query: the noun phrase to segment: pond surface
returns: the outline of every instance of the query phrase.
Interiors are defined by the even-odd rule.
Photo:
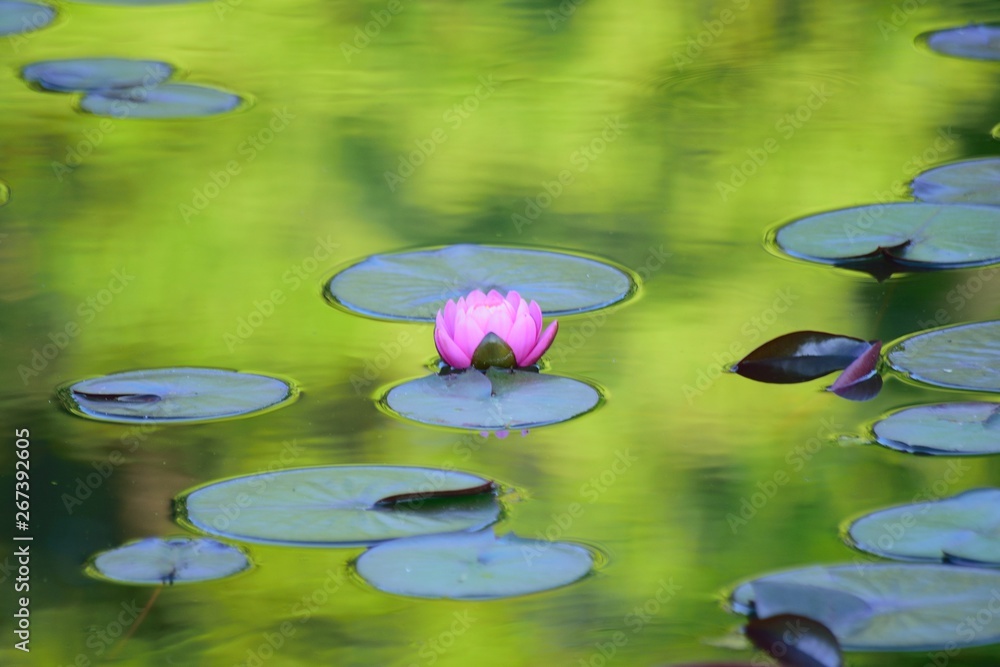
[[[997,154],[1000,64],[938,55],[914,39],[930,30],[1000,19],[995,2],[631,2],[254,2],[220,1],[147,7],[63,2],[52,25],[3,40],[0,103],[5,131],[0,159],[0,333],[6,377],[0,408],[11,446],[3,449],[3,489],[14,488],[15,429],[30,432],[30,655],[16,650],[8,632],[0,663],[21,665],[231,665],[642,665],[754,659],[751,650],[727,648],[744,618],[727,611],[724,599],[737,584],[781,570],[872,560],[846,546],[839,531],[850,518],[889,506],[926,501],[998,483],[997,458],[918,456],[868,444],[867,426],[890,410],[943,401],[990,400],[993,395],[919,387],[890,374],[875,400],[851,403],[823,390],[835,376],[800,384],[766,385],[721,372],[762,343],[791,331],[814,330],[888,342],[926,327],[1000,318],[1000,283],[993,267],[896,275],[880,283],[867,274],[779,256],[764,241],[776,225],[828,210],[910,199],[906,185],[919,172],[948,162]],[[172,499],[190,488],[231,477],[313,465],[388,465],[457,469],[499,482],[506,489],[497,533],[587,545],[596,557],[594,573],[556,590],[497,600],[422,600],[379,591],[350,569],[364,549],[245,544],[254,566],[233,578],[157,589],[89,578],[84,566],[93,555],[140,538],[192,536],[174,520]],[[564,316],[543,370],[599,387],[604,403],[576,419],[500,439],[394,418],[376,404],[390,386],[427,375],[436,357],[431,323],[375,321],[330,306],[323,294],[333,273],[372,255],[454,244],[522,245],[601,258],[632,271],[641,283],[633,299],[599,312]],[[287,378],[302,392],[297,401],[257,416],[198,424],[118,424],[83,419],[60,407],[56,387],[106,374],[158,367],[222,368]],[[82,112],[79,94],[38,91],[17,76],[32,62],[94,57],[150,60],[174,67],[171,84],[193,84],[239,103],[191,107],[188,93],[150,100],[110,89],[101,94],[106,114]],[[850,654],[850,665],[922,667],[936,651]],[[957,649],[946,658],[950,667],[997,664],[996,645]],[[17,541],[0,549],[6,615],[13,610]]]

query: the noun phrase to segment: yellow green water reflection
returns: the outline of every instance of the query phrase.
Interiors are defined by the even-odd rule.
[[[56,26],[0,45],[6,67],[0,79],[4,134],[0,174],[12,192],[0,215],[0,332],[6,372],[3,423],[32,431],[32,653],[0,647],[4,664],[98,664],[159,665],[482,665],[652,665],[751,656],[713,646],[740,621],[720,608],[721,593],[739,580],[786,566],[854,559],[837,534],[842,521],[865,510],[996,483],[995,460],[922,458],[835,441],[891,408],[956,396],[890,381],[876,401],[856,405],[821,392],[824,380],[797,386],[764,386],[718,372],[770,337],[805,328],[887,340],[929,325],[997,317],[1000,286],[987,280],[960,300],[951,297],[976,271],[908,276],[880,286],[860,275],[780,259],[763,249],[764,230],[782,221],[831,208],[905,197],[905,182],[933,164],[995,152],[997,65],[938,57],[912,45],[923,30],[999,17],[993,2],[926,2],[905,13],[893,2],[487,2],[216,2],[143,8],[66,3]],[[252,546],[256,569],[233,580],[164,590],[132,637],[121,642],[153,591],[92,581],[81,572],[89,554],[134,538],[182,533],[171,520],[170,498],[208,480],[275,468],[352,463],[454,467],[500,480],[521,492],[501,530],[594,544],[608,561],[593,577],[558,591],[497,602],[420,601],[380,594],[350,577],[345,564],[361,551]],[[322,300],[322,282],[337,269],[373,253],[464,242],[544,246],[602,256],[635,270],[644,281],[637,299],[603,314],[566,317],[548,359],[553,372],[591,380],[607,390],[607,404],[579,420],[499,441],[437,430],[388,418],[372,400],[382,386],[425,374],[434,352],[430,326],[370,321],[333,309]],[[283,410],[244,420],[168,428],[132,427],[84,421],[58,409],[53,388],[69,380],[138,367],[210,366],[279,374],[300,382],[302,399]],[[163,60],[177,65],[191,82],[220,86],[252,97],[250,110],[209,119],[178,121],[110,120],[79,114],[69,97],[32,91],[16,78],[17,68],[37,60],[95,55]],[[851,657],[856,665],[924,665],[928,655]],[[996,648],[964,649],[949,665],[993,665]],[[13,454],[4,457],[4,479],[13,480]]]

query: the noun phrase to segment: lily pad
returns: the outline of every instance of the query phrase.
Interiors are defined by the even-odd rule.
[[[1000,320],[994,320],[946,327],[912,335],[892,344],[887,352],[886,359],[890,367],[915,381],[940,387],[977,391],[1000,392]]]
[[[911,183],[911,188],[914,198],[924,202],[943,204],[979,204],[996,206],[1000,205],[1000,158],[985,158],[962,161],[934,168],[919,174]]]
[[[852,545],[863,551],[887,558],[902,560],[945,562],[968,565],[1000,567],[1000,489],[985,488],[965,492],[945,499],[897,506],[871,513],[854,521],[847,530],[847,538]]]
[[[81,381],[62,386],[58,393],[65,407],[74,414],[98,420],[125,423],[175,423],[196,422],[244,416],[283,406],[298,398],[298,389],[283,380],[268,376],[213,368],[178,367],[122,372]]]
[[[243,105],[245,100],[234,93],[220,89],[202,85],[175,83],[166,83],[149,89],[144,87],[102,90],[89,93],[80,100],[80,110],[96,115],[116,118],[167,119],[202,117],[231,112]]]
[[[877,563],[856,565],[814,566],[768,575],[742,584],[732,593],[731,602],[736,612],[765,617],[781,614],[795,614],[812,618],[829,628],[846,651],[932,651],[1000,642],[1000,615],[991,614],[990,622],[977,625],[978,631],[973,631],[965,621],[978,610],[991,608],[1000,583],[1000,571],[976,568],[959,568],[946,565]]]
[[[558,252],[474,245],[454,245],[441,248],[393,254],[374,255],[336,274],[327,285],[326,296],[333,304],[355,313],[380,319],[431,322],[448,299],[458,299],[477,289],[487,292],[493,288],[505,295],[511,290],[519,292],[525,299],[536,300],[546,317],[587,312],[607,307],[624,300],[634,292],[636,286],[628,273],[614,266],[589,258]]]
[[[125,584],[172,585],[182,583],[193,583],[218,579],[234,575],[250,568],[251,562],[246,553],[237,547],[206,538],[162,538],[154,537],[131,542],[119,547],[98,553],[88,563],[84,571],[92,577]]]
[[[244,476],[212,483],[187,492],[177,499],[180,522],[197,530],[237,540],[301,546],[363,546],[401,537],[466,530],[478,530],[498,521],[502,507],[492,493],[449,500],[439,497],[430,502],[413,501],[385,506],[377,505],[380,500],[403,494],[437,492],[480,487],[490,481],[468,473],[429,468],[390,466],[320,466]]]
[[[148,90],[169,78],[175,69],[167,63],[156,61],[115,58],[77,58],[73,59],[42,61],[31,64],[22,69],[21,76],[25,81],[42,89],[57,92],[88,92],[108,89],[141,87]]]
[[[490,369],[484,373],[472,369],[457,373],[429,376],[406,382],[390,389],[380,402],[390,413],[425,424],[482,431],[519,430],[563,422],[595,409],[601,401],[601,394],[591,385],[569,378],[520,370]]]
[[[512,597],[545,591],[568,585],[588,575],[594,567],[594,556],[590,550],[580,545],[566,542],[552,542],[522,538],[512,534],[497,537],[490,530],[474,533],[440,534],[394,540],[371,548],[358,558],[355,565],[358,574],[371,585],[384,592],[410,597],[484,600]]]
[[[892,203],[862,206],[825,212],[790,222],[775,231],[774,241],[778,248],[791,256],[811,261],[867,271],[880,279],[897,271],[960,268],[979,266],[1000,262],[1000,207],[965,204]]]
[[[17,0],[0,0],[0,36],[23,34],[41,29],[52,23],[56,16],[56,11],[52,6],[36,3]]]
[[[986,402],[952,402],[911,407],[890,414],[873,425],[872,430],[877,443],[895,450],[919,454],[942,455],[981,455],[1000,454],[1000,403]]]
[[[932,50],[943,55],[980,60],[1000,60],[1000,26],[984,24],[972,24],[967,26],[934,31],[918,36],[917,41],[923,42]]]

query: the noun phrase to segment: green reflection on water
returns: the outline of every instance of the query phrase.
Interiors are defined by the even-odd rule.
[[[923,30],[990,18],[992,3],[928,4],[893,25],[894,2],[779,3],[584,2],[564,17],[557,3],[401,3],[395,15],[386,3],[206,3],[139,10],[93,5],[67,5],[65,24],[27,36],[12,53],[15,63],[97,54],[172,61],[194,82],[218,85],[254,97],[252,109],[226,117],[180,122],[104,120],[75,113],[67,98],[30,91],[6,69],[0,103],[7,131],[0,169],[14,196],[0,212],[0,329],[7,375],[3,422],[33,431],[32,663],[5,645],[0,655],[19,664],[97,663],[116,649],[123,664],[236,665],[280,642],[268,665],[458,665],[599,664],[600,646],[625,633],[614,660],[631,666],[732,656],[704,644],[738,622],[719,608],[717,593],[738,580],[791,565],[852,560],[836,529],[846,516],[936,491],[954,463],[829,442],[887,409],[942,396],[891,382],[875,402],[855,406],[819,392],[825,381],[787,387],[758,385],[717,371],[768,338],[802,328],[887,340],[927,324],[996,317],[997,285],[989,283],[959,304],[948,296],[969,277],[955,272],[875,284],[861,277],[775,258],[761,247],[767,227],[811,212],[903,196],[905,181],[930,164],[993,152],[995,71],[980,63],[933,57],[910,43]],[[87,555],[131,538],[178,533],[167,503],[178,491],[212,479],[280,467],[352,463],[452,466],[506,481],[525,491],[504,525],[524,536],[579,540],[600,546],[610,559],[596,577],[552,593],[492,603],[422,602],[377,594],[344,574],[355,551],[253,547],[258,570],[236,581],[165,591],[125,646],[110,638],[123,605],[145,605],[148,591],[91,582],[79,570]],[[365,321],[326,306],[320,288],[335,269],[372,253],[458,242],[541,245],[601,255],[634,269],[645,281],[639,298],[595,325],[588,315],[565,319],[548,359],[554,373],[592,378],[610,392],[603,410],[570,423],[498,442],[392,421],[370,399],[384,385],[424,374],[434,352],[430,327]],[[60,412],[50,400],[54,386],[80,377],[141,367],[194,364],[282,374],[301,382],[303,398],[284,410],[237,422],[157,429],[90,423]],[[948,494],[995,480],[996,462],[967,460]],[[965,650],[952,664],[988,664],[989,648]],[[708,30],[724,8],[733,18],[716,36]],[[893,658],[896,665],[923,665],[926,655]]]

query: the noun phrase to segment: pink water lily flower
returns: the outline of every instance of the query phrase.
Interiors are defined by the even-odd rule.
[[[478,289],[457,301],[450,300],[437,312],[434,336],[437,349],[442,359],[450,366],[460,369],[474,366],[482,371],[489,367],[524,367],[535,363],[550,346],[558,330],[558,323],[554,321],[543,331],[541,310],[536,301],[527,302],[515,291],[509,291],[506,298],[493,289],[487,295]]]

